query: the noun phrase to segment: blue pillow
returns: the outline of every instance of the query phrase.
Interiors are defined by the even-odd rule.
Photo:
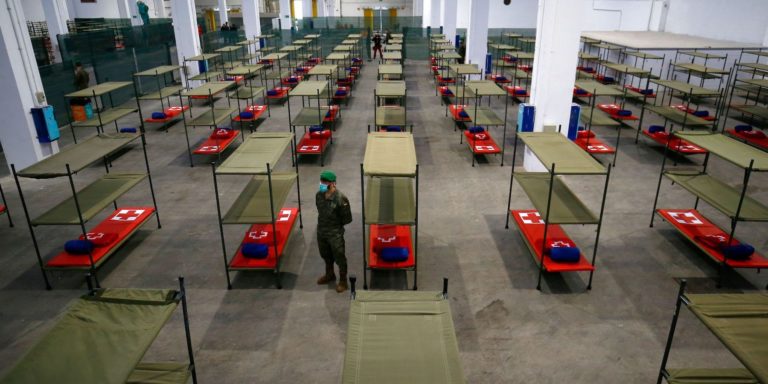
[[[347,95],[347,91],[345,90],[337,90],[335,93],[336,96],[343,96]]]
[[[527,93],[528,92],[524,89],[516,89],[514,93],[516,94],[514,95],[526,95]]]
[[[158,120],[167,118],[167,115],[163,112],[153,112],[151,115],[152,120],[153,119],[157,119]]]
[[[579,95],[585,95],[589,93],[585,90],[580,88],[576,88],[575,93]]]
[[[724,246],[721,249],[723,253],[728,259],[739,260],[745,260],[749,258],[755,251],[754,247],[748,244],[741,243],[736,245]]]
[[[495,78],[497,79],[495,80],[500,81],[507,81],[508,79],[504,76],[499,76]]]
[[[269,246],[265,244],[247,243],[242,245],[241,250],[242,255],[247,258],[262,259],[266,258],[268,256]]]
[[[136,133],[137,131],[137,129],[132,127],[128,128],[120,128],[120,132],[123,133]]]
[[[580,252],[579,248],[575,247],[554,247],[549,250],[549,256],[553,261],[562,262],[578,262],[580,257]]]
[[[750,125],[736,125],[735,127],[735,131],[738,132],[752,131],[753,129],[754,128]]]
[[[401,132],[402,130],[400,126],[387,126],[383,128],[388,132]]]
[[[94,248],[93,243],[89,240],[70,240],[65,243],[65,251],[71,254],[86,255],[92,252]]]
[[[483,127],[479,126],[471,126],[473,127],[469,127],[468,130],[469,132],[474,134],[478,133],[482,133],[486,130]]]
[[[239,114],[239,117],[242,119],[252,119],[254,116],[253,112],[248,111],[244,111]]]
[[[323,126],[318,125],[314,125],[309,127],[309,132],[313,133],[316,132],[320,132],[324,130]]]
[[[268,96],[274,96],[278,95],[279,92],[276,90],[268,90],[267,93]]]
[[[632,114],[633,113],[629,110],[622,109],[622,110],[617,111],[617,115],[620,116],[631,116]]]
[[[641,94],[646,95],[652,95],[654,91],[652,91],[654,90],[649,88],[647,89],[642,89],[638,92]]]
[[[330,110],[326,113],[325,117],[327,118],[331,118],[332,116],[332,114]]]
[[[453,95],[453,92],[449,89],[445,89],[443,92],[444,95]]]
[[[709,111],[705,110],[698,110],[693,112],[693,115],[699,117],[708,117],[709,115]]]
[[[406,261],[409,255],[408,248],[404,247],[384,247],[381,251],[380,256],[384,261],[391,262],[399,262]]]
[[[614,82],[614,78],[613,77],[605,76],[604,78],[603,76],[603,81],[607,83],[611,83]]]
[[[652,125],[648,128],[648,132],[652,134],[654,133],[665,132],[665,128],[664,126],[656,125]]]
[[[470,117],[468,113],[465,111],[463,110],[458,113],[458,115],[459,117],[464,118],[468,118]]]
[[[593,67],[583,67],[583,71],[588,72],[592,72],[594,70]]]

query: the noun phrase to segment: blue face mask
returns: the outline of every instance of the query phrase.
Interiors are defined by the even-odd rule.
[[[326,193],[328,190],[328,185],[323,183],[320,183],[319,186],[319,192],[324,193]]]

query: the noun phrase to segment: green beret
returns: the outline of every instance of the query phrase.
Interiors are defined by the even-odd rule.
[[[325,170],[321,172],[320,177],[321,181],[336,182],[336,175],[333,171],[329,170]]]

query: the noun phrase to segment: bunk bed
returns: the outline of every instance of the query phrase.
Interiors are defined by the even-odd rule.
[[[137,96],[137,102],[139,117],[145,123],[159,124],[163,127],[167,127],[169,124],[178,120],[181,114],[190,107],[183,105],[180,93],[183,89],[182,85],[175,82],[174,73],[181,70],[182,66],[172,65],[163,65],[157,67],[134,73],[133,79],[134,87],[134,92]],[[151,113],[147,118],[144,118],[141,106],[141,101],[160,101],[160,111]],[[141,85],[141,79],[146,77],[154,79],[155,83],[156,91],[148,93],[138,96]],[[179,106],[171,106],[171,97],[179,97]],[[168,82],[168,76],[172,77]]]
[[[461,384],[465,383],[460,361],[457,341],[448,298],[447,287],[448,280],[444,279],[443,292],[375,291],[356,291],[356,277],[351,276],[351,301],[342,380],[342,384],[368,384],[413,382],[424,383]],[[387,321],[377,319],[386,315]]]
[[[615,167],[621,135],[621,128],[624,124],[622,118],[619,114],[627,115],[623,111],[631,113],[629,110],[623,110],[620,108],[612,114],[606,112],[596,104],[596,97],[603,96],[623,97],[627,92],[604,84],[594,80],[580,80],[576,79],[574,87],[574,95],[576,99],[580,98],[587,97],[588,108],[582,109],[579,119],[585,126],[583,131],[579,131],[574,141],[576,144],[588,153],[593,155],[606,154],[613,155],[612,163]],[[595,135],[592,129],[593,126],[599,126],[614,127],[618,128],[617,133],[616,141],[613,147]]]
[[[213,68],[222,65],[215,60],[221,58],[220,53],[204,53],[202,54],[187,58],[183,58],[183,65],[187,74],[186,79],[186,87],[187,89],[191,88],[190,81],[201,81],[205,82],[220,79],[223,73],[220,71],[213,70]],[[200,73],[189,77],[187,62],[196,62]]]
[[[296,126],[304,126],[304,132],[296,148],[297,155],[312,155],[320,157],[321,166],[324,165],[325,153],[329,145],[333,143],[332,138],[336,123],[340,117],[340,106],[331,104],[331,97],[329,89],[330,80],[311,80],[303,82],[290,91],[289,98],[287,103],[288,109],[289,130],[297,136]],[[302,107],[297,114],[292,113],[290,98],[299,97],[302,101]],[[313,97],[316,101],[316,106],[311,106]],[[326,105],[321,105],[321,99],[326,99]]]
[[[271,117],[269,105],[266,101],[266,89],[264,85],[265,65],[261,64],[251,64],[249,65],[242,65],[227,71],[227,75],[232,76],[243,76],[245,80],[244,84],[240,85],[233,91],[229,93],[229,98],[237,100],[237,109],[238,113],[232,120],[239,123],[242,131],[244,123],[248,126],[251,133],[254,131],[254,126],[258,120],[262,119],[265,111]],[[262,83],[261,86],[253,86],[253,79],[261,72]],[[256,104],[256,97],[262,96],[263,104]],[[244,108],[240,104],[240,100],[245,100],[246,104]]]
[[[128,81],[120,82],[106,82],[74,92],[65,95],[65,99],[69,101],[86,99],[92,99],[94,103],[98,103],[98,100],[102,99],[102,108],[95,108],[94,116],[81,120],[73,120],[67,107],[68,119],[74,142],[77,143],[77,138],[75,132],[77,128],[95,128],[97,133],[104,133],[104,126],[114,122],[116,132],[119,131],[117,123],[118,120],[137,111],[138,107],[131,101],[119,106],[115,106],[113,100],[112,93],[119,90],[132,86],[134,82]],[[104,110],[104,97],[108,98],[110,108]],[[65,103],[69,106],[69,102]]]
[[[288,59],[288,53],[282,52],[273,52],[262,57],[259,63],[262,64],[273,67],[272,71],[265,73],[265,80],[271,80],[272,82],[271,88],[267,90],[267,100],[279,101],[287,99],[290,88],[289,86],[283,86],[281,81],[285,78],[290,76],[291,72],[287,70],[283,70],[283,61]],[[276,69],[274,65],[275,61],[277,64]],[[290,68],[290,62],[289,64],[288,68]]]
[[[768,153],[721,134],[707,132],[677,131],[674,135],[706,150],[707,154],[700,171],[696,170],[666,168],[666,155],[663,160],[655,197],[650,226],[657,214],[670,224],[719,265],[718,280],[719,285],[725,268],[754,268],[759,269],[768,267],[768,260],[756,252],[744,255],[736,255],[730,246],[740,244],[735,238],[736,225],[742,221],[768,222],[768,207],[747,195],[747,190],[752,173],[768,171]],[[657,208],[662,182],[664,177],[696,196],[693,209],[675,209]],[[742,186],[732,186],[710,175],[707,170],[712,154],[744,170]],[[728,233],[712,223],[697,210],[700,199],[729,218],[731,223]]]
[[[158,228],[161,227],[146,149],[146,141],[143,133],[119,133],[114,134],[98,134],[78,143],[66,147],[57,153],[17,172],[15,165],[11,163],[11,169],[20,197],[40,269],[47,289],[51,289],[47,271],[56,270],[88,270],[99,285],[97,271],[152,215],[156,216]],[[67,177],[72,196],[33,218],[21,187],[20,178],[48,179]],[[65,249],[46,261],[43,260],[35,228],[39,226],[61,226],[77,225],[81,231],[81,238],[76,243],[65,245]],[[145,163],[145,173],[122,173],[110,172],[111,165],[110,156],[129,147],[136,139],[140,139]],[[147,178],[152,200],[152,206],[118,206],[116,200]],[[106,174],[79,190],[75,186],[74,175],[97,162],[103,162]],[[85,226],[111,204],[115,211],[101,222],[89,230]]]
[[[694,294],[686,293],[687,280],[681,280],[675,307],[656,383],[660,384],[665,380],[671,384],[706,383],[731,384],[754,384],[768,382],[768,351],[765,347],[768,336],[768,295],[761,293],[723,294]],[[743,364],[743,368],[687,368],[669,369],[667,365],[677,327],[680,311],[683,304],[713,334],[714,334],[733,355],[738,360]]]
[[[407,92],[405,80],[385,80],[378,81],[374,90],[374,130],[393,131],[403,132],[407,130]],[[388,102],[393,99],[396,102]],[[370,132],[370,124],[367,131]],[[411,124],[411,132],[414,130]]]
[[[414,140],[411,133],[403,132],[373,132],[368,134],[364,160],[360,167],[362,212],[364,279],[364,289],[368,290],[368,272],[374,270],[396,270],[413,271],[414,276],[413,290],[417,290],[418,272],[418,217],[419,175]]]
[[[231,106],[225,107],[216,107],[213,98],[217,95],[223,93],[227,95],[228,105],[231,102],[226,92],[236,84],[232,81],[209,81],[193,89],[183,91],[181,95],[188,98],[208,98],[210,108],[192,119],[192,107],[183,116],[183,121],[188,154],[190,163],[190,167],[194,167],[193,154],[208,156],[215,155],[219,161],[222,154],[234,141],[241,132],[237,130],[233,130],[228,127],[220,128],[220,124],[225,122],[230,126],[232,114],[239,110]],[[193,128],[199,126],[206,126],[213,129],[212,133],[192,151],[189,137],[189,127]]]
[[[184,277],[179,277],[179,290],[159,289],[139,289],[121,288],[93,289],[90,275],[87,279],[89,287],[88,293],[73,301],[48,332],[38,340],[0,381],[4,384],[43,383],[77,384],[84,383],[118,384],[131,383],[186,384],[191,376],[193,384],[198,382],[191,337]],[[171,318],[181,303],[188,362],[171,361],[167,362],[143,362],[144,356],[160,332]]]
[[[220,235],[228,289],[232,288],[230,273],[236,271],[270,271],[274,273],[277,288],[282,289],[281,274],[281,267],[286,245],[290,239],[298,217],[300,228],[303,228],[298,165],[295,155],[295,136],[289,132],[257,132],[249,135],[243,143],[218,168],[212,163],[212,170]],[[225,175],[236,176],[249,176],[250,180],[226,212],[222,215],[222,205],[219,191],[218,178]],[[248,230],[233,256],[230,260],[227,250],[223,225],[249,225]],[[275,167],[290,146],[293,165],[291,171],[275,171]],[[295,184],[298,208],[287,205],[288,196]]]
[[[402,80],[403,76],[403,69],[401,65],[397,64],[379,64],[377,74],[377,80]]]
[[[562,134],[558,132],[518,132],[515,139],[512,169],[510,181],[505,228],[509,228],[509,217],[512,216],[530,253],[538,267],[538,276],[537,289],[541,291],[541,279],[544,272],[571,272],[586,271],[590,273],[587,289],[591,289],[600,235],[611,168],[610,164],[606,168]],[[599,214],[595,214],[568,186],[562,176],[604,176],[605,180]],[[596,225],[596,235],[591,260],[587,260],[585,256],[560,226],[566,224]],[[522,141],[530,152],[540,161],[546,172],[515,171],[516,156],[518,139]],[[517,180],[535,208],[526,210],[511,209],[513,180]]]
[[[504,163],[504,153],[506,138],[506,129],[509,95],[505,90],[497,86],[492,80],[472,80],[463,82],[462,91],[471,90],[471,95],[475,98],[474,106],[463,106],[462,111],[468,115],[470,120],[462,119],[455,124],[472,124],[460,133],[460,145],[465,138],[472,155],[472,164],[474,168],[476,156],[481,155],[501,154],[501,167]],[[493,96],[505,98],[505,108],[504,119],[500,118],[490,106],[490,99]],[[486,127],[501,126],[503,131],[501,146],[497,144]],[[480,99],[485,96],[489,96],[489,106],[485,107],[480,105]]]

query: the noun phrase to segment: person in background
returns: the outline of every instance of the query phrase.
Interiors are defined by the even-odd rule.
[[[390,36],[391,34],[389,30],[386,30],[385,33],[384,41],[384,45],[388,45],[390,40]]]
[[[328,169],[321,172],[319,188],[316,194],[316,205],[318,212],[317,238],[320,255],[325,263],[325,274],[317,280],[318,286],[336,282],[336,276],[334,272],[334,261],[339,268],[339,280],[335,290],[340,294],[348,289],[347,278],[347,260],[345,254],[344,225],[352,223],[352,216],[349,201],[346,196],[339,191],[336,186],[336,174]]]
[[[221,31],[229,31],[230,29],[229,23],[227,22],[225,22],[221,27]]]
[[[85,71],[80,61],[75,63],[74,81],[74,85],[77,90],[81,90],[89,87],[90,77],[87,71]]]
[[[458,54],[461,56],[460,61],[461,64],[464,64],[465,62],[466,48],[466,44],[464,39],[462,39],[461,42],[460,46],[458,50]]]
[[[383,56],[382,51],[382,39],[381,37],[377,32],[372,39],[373,43],[374,43],[373,50],[373,57],[375,60],[376,56],[377,51],[380,55],[378,56]]]
[[[150,24],[149,17],[149,9],[148,5],[143,2],[144,1],[138,0],[137,3],[138,12],[143,22],[143,25],[148,25]]]

